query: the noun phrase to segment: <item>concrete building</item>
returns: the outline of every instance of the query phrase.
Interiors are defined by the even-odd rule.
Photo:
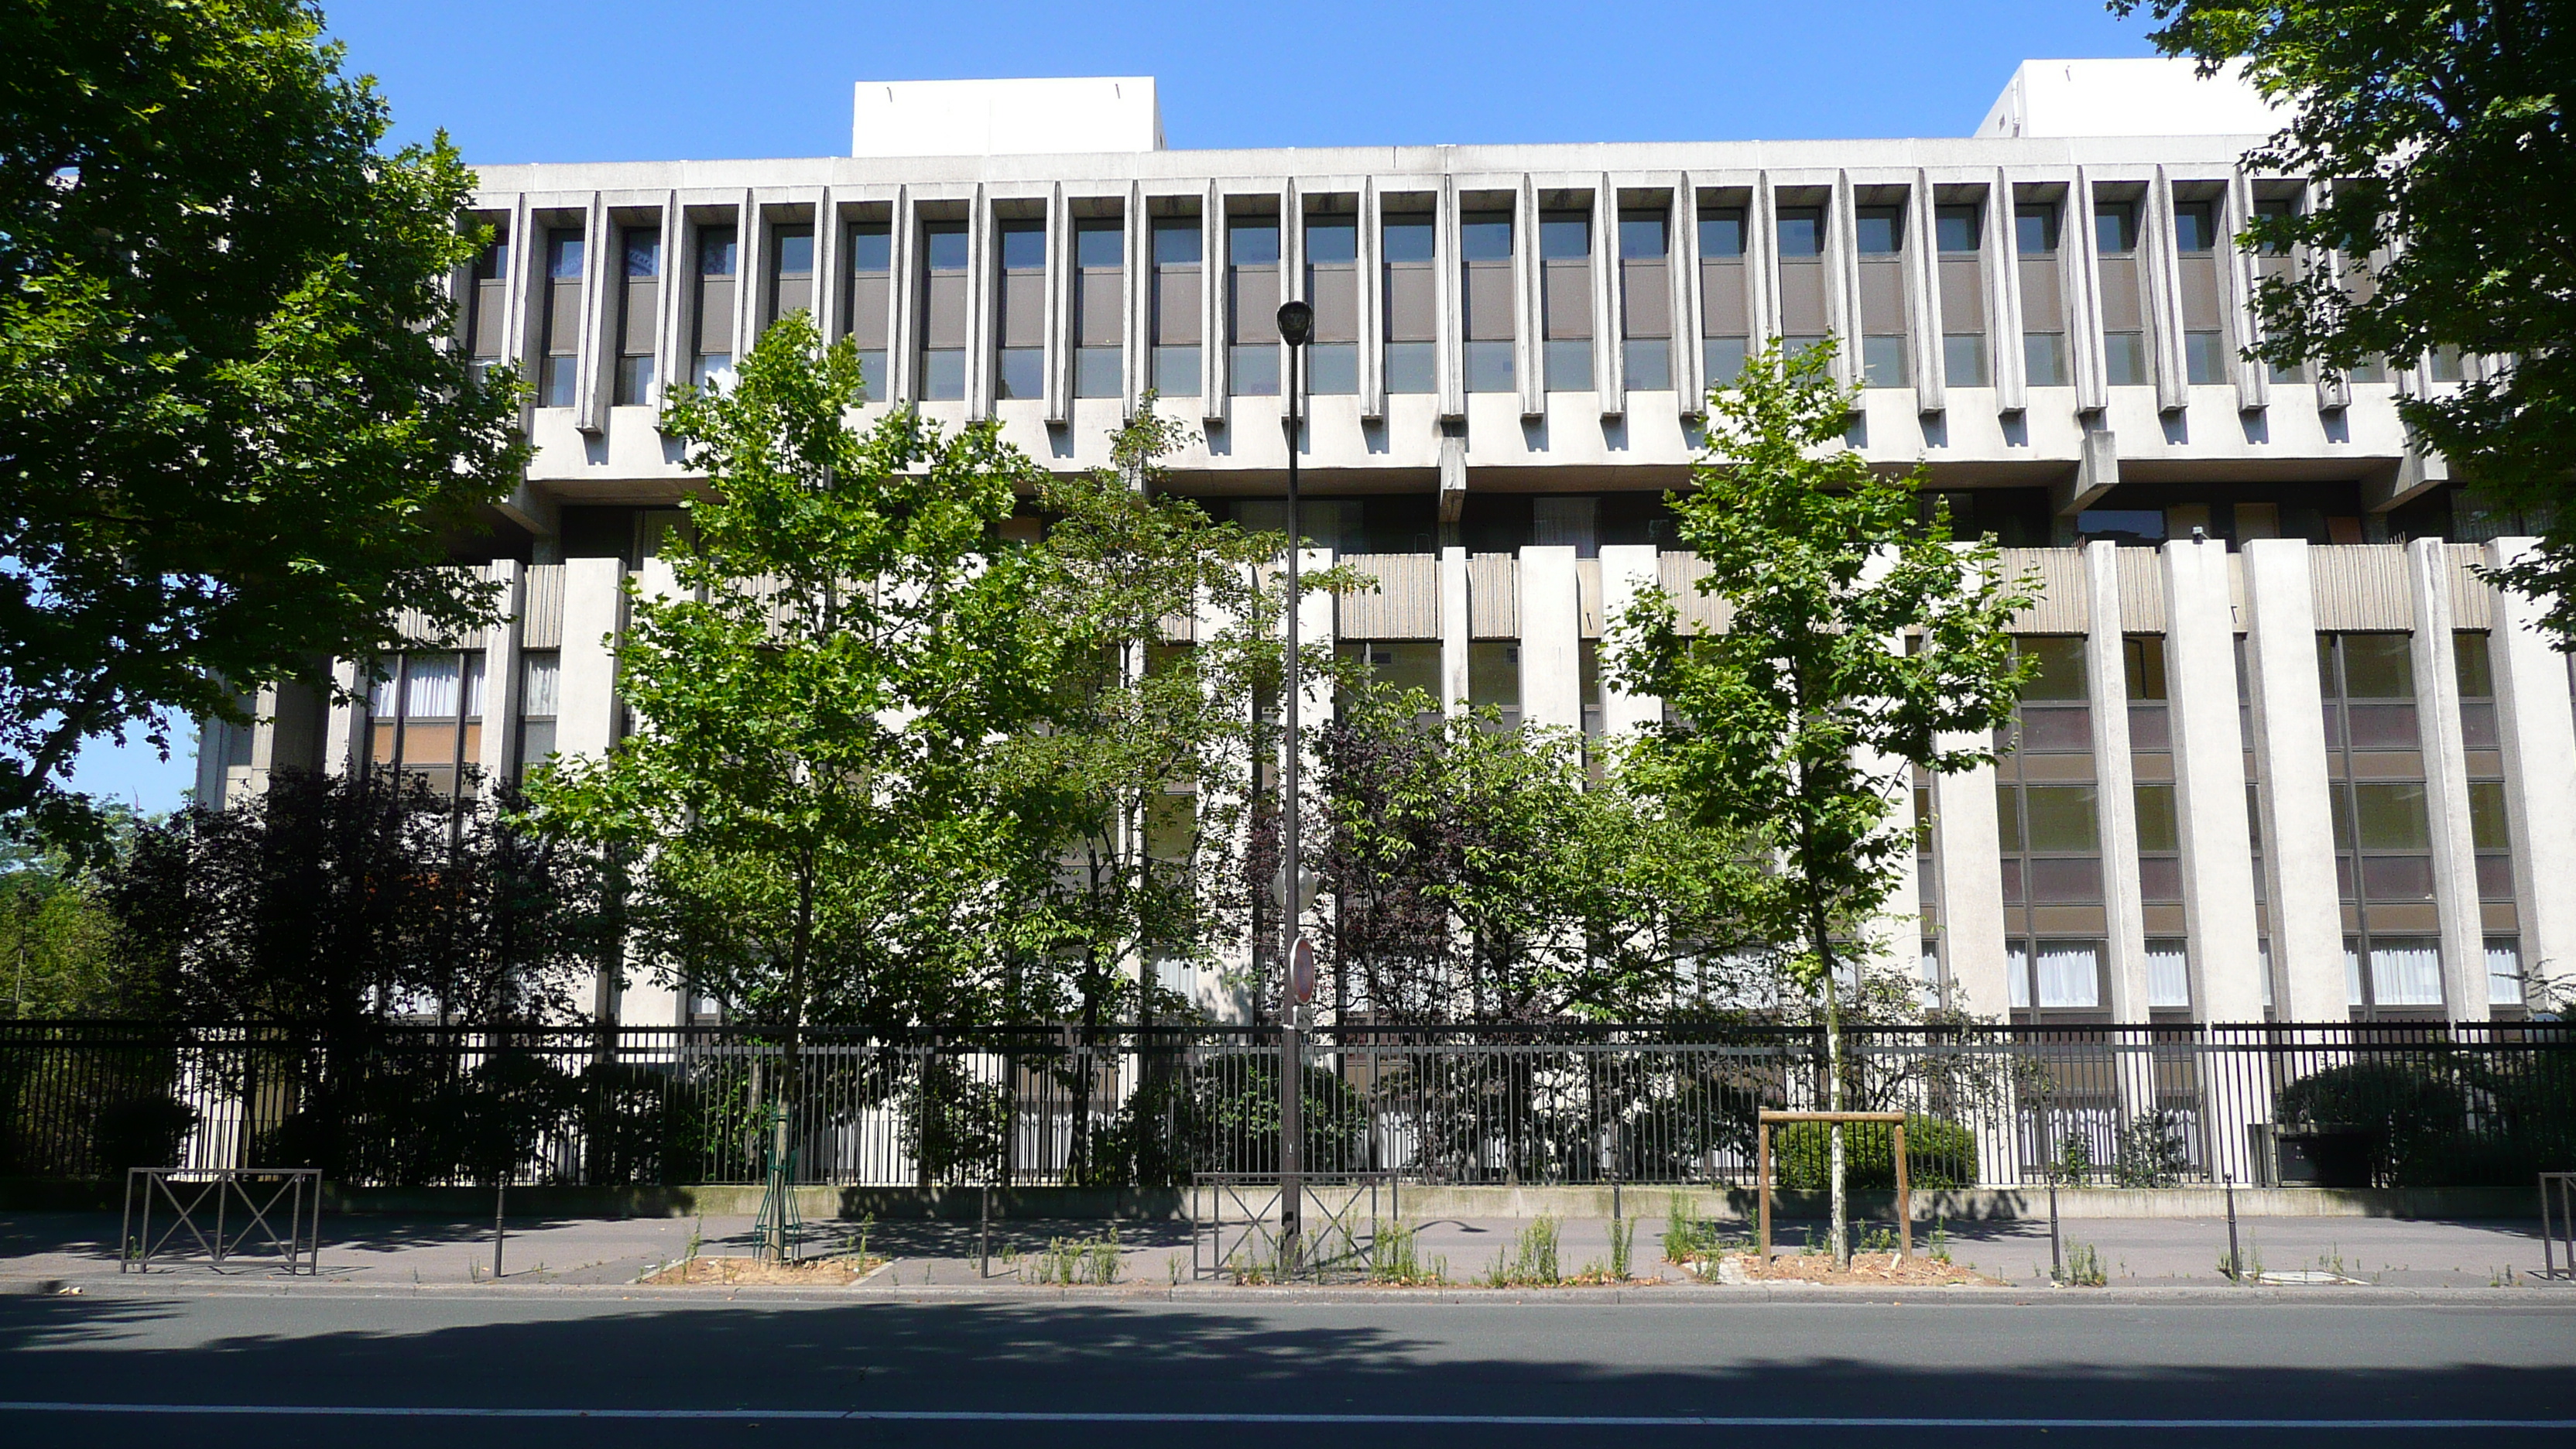
[[[2474,571],[2526,547],[2407,441],[2392,400],[2476,375],[2478,358],[2406,357],[2344,377],[2245,361],[2255,276],[2334,260],[2242,255],[2229,240],[2258,211],[2305,205],[2304,185],[2240,165],[2269,109],[2239,85],[2160,61],[2028,63],[1973,139],[1167,151],[1149,79],[859,85],[853,157],[489,167],[476,209],[501,240],[455,279],[468,354],[518,364],[537,387],[529,473],[467,562],[504,581],[511,621],[463,650],[408,654],[365,711],[266,694],[257,730],[210,729],[199,769],[207,798],[254,788],[266,769],[379,760],[508,776],[549,753],[603,750],[619,728],[610,650],[626,576],[647,572],[693,478],[655,424],[659,382],[720,377],[763,325],[801,307],[863,351],[873,394],[949,423],[988,418],[1049,468],[1091,468],[1149,388],[1204,435],[1172,463],[1175,485],[1246,521],[1277,527],[1287,454],[1275,305],[1297,295],[1317,309],[1302,449],[1310,538],[1382,579],[1315,625],[1380,668],[1532,721],[1615,731],[1654,718],[1656,704],[1604,691],[1595,665],[1602,621],[1645,581],[1686,586],[1699,563],[1673,547],[1662,491],[1683,484],[1701,444],[1702,400],[1762,338],[1846,337],[1843,374],[1866,385],[1855,445],[1891,468],[1922,461],[1958,519],[2046,586],[2020,627],[2046,668],[2002,765],[1917,790],[1934,826],[1918,863],[1926,980],[1971,1011],[2035,1021],[2486,1016],[2520,1011],[2528,977],[2576,973],[2576,680],[2531,624],[2538,611]],[[682,1003],[628,998],[627,1021],[669,1020]]]

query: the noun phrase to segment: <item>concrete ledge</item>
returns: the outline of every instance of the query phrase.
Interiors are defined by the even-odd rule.
[[[2537,1217],[2535,1190],[2510,1186],[2403,1189],[2239,1188],[2234,1197],[2239,1217],[2342,1217],[2441,1220],[2512,1220]],[[507,1198],[512,1217],[629,1218],[754,1215],[761,1189],[744,1183],[662,1187],[512,1187]],[[1606,1186],[1436,1186],[1403,1184],[1397,1205],[1406,1220],[1501,1218],[1607,1219],[1613,1212],[1613,1190]],[[1188,1193],[1181,1189],[1025,1187],[992,1192],[996,1218],[1180,1222],[1189,1216]],[[984,1194],[977,1188],[807,1187],[797,1189],[799,1211],[809,1221],[862,1219],[972,1221],[981,1216]],[[2145,1189],[2061,1188],[2058,1212],[2066,1219],[2219,1218],[2227,1212],[2223,1190],[2207,1187]],[[325,1188],[325,1209],[335,1213],[396,1215],[488,1221],[494,1199],[490,1187],[338,1189]],[[1912,1194],[1916,1220],[1965,1222],[2046,1219],[2049,1193],[2045,1188],[1923,1189]],[[1634,1219],[1663,1219],[1680,1197],[1685,1212],[1702,1219],[1753,1222],[1756,1194],[1744,1188],[1636,1186],[1619,1189],[1619,1212]],[[0,1180],[0,1211],[117,1211],[123,1184]],[[1825,1193],[1781,1191],[1774,1196],[1774,1216],[1790,1220],[1820,1219],[1828,1212]],[[1893,1192],[1861,1189],[1850,1194],[1854,1215],[1884,1219],[1894,1212]]]

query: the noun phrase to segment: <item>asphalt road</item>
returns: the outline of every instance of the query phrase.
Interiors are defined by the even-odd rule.
[[[470,1291],[376,1295],[300,1289],[291,1292],[0,1298],[0,1444],[625,1446],[1086,1444],[1244,1446],[1663,1444],[1795,1445],[2509,1445],[2576,1444],[2576,1297],[2546,1288],[2510,1301],[2107,1302],[2036,1293],[2009,1301],[1584,1303],[1180,1301],[835,1302]]]

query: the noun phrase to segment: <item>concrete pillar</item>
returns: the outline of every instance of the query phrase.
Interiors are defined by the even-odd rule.
[[[1935,856],[1945,960],[1949,981],[1948,1006],[1985,1019],[2002,1021],[2010,1011],[2006,972],[1995,768],[1988,764],[1968,770],[1934,777]],[[1964,747],[1974,741],[1951,739],[1944,744]]]
[[[2242,544],[2248,621],[2247,647],[2253,714],[2253,744],[2261,778],[2262,836],[2278,1019],[2292,1022],[2342,1022],[2350,1013],[2317,653],[2309,546],[2304,540],[2253,540]]]
[[[519,712],[521,621],[525,596],[525,571],[514,559],[495,562],[490,573],[501,586],[495,602],[501,617],[486,633],[484,655],[485,683],[480,745],[477,761],[487,792],[511,782]]]
[[[1520,695],[1522,724],[1581,728],[1581,637],[1576,550],[1573,546],[1529,546],[1521,549],[1519,571]]]
[[[2447,1017],[2453,1020],[2484,1021],[2490,1014],[2473,838],[2469,811],[2465,753],[2454,650],[2455,613],[2451,595],[2452,568],[2447,545],[2440,538],[2410,541],[2406,549],[2418,726],[2423,754]]]
[[[335,775],[344,774],[354,767],[365,744],[359,733],[364,717],[362,703],[367,686],[359,664],[352,660],[336,660],[333,666],[333,676],[339,697],[332,703],[327,721],[322,766],[324,773]]]
[[[194,802],[214,808],[222,808],[227,802],[224,798],[224,763],[229,733],[234,727],[221,719],[209,717],[197,721],[192,793]]]
[[[1649,729],[1661,720],[1662,704],[1655,696],[1626,693],[1614,686],[1614,661],[1619,643],[1618,623],[1638,595],[1659,582],[1658,552],[1653,545],[1603,545],[1599,551],[1602,581],[1603,636],[1600,642],[1600,673],[1603,684],[1603,732],[1608,738]],[[1902,792],[1910,824],[1911,789]]]
[[[2576,975],[2576,896],[2566,887],[2576,880],[2576,763],[2576,711],[2571,710],[2569,661],[2539,628],[2543,606],[2500,585],[2493,590],[2490,652],[2506,780],[2507,805],[2526,991],[2534,978]],[[2537,547],[2535,539],[2516,538],[2488,544],[2488,562],[2495,567],[2517,562]]]
[[[1320,799],[1321,772],[1316,743],[1323,727],[1335,719],[1335,692],[1328,677],[1309,670],[1301,679],[1299,716],[1301,743],[1301,791],[1309,801]],[[1313,591],[1297,602],[1302,650],[1330,654],[1337,643],[1337,612],[1333,594]],[[1312,910],[1320,879],[1310,867],[1320,842],[1310,827],[1300,849],[1310,868],[1301,874],[1296,893],[1300,917]],[[1332,548],[1305,549],[1300,556],[1300,569],[1310,576],[1333,568],[1336,556]]]
[[[2168,542],[2162,547],[2168,624],[2166,652],[2177,805],[2195,1019],[2212,1023],[2260,1022],[2262,1016],[2260,962],[2250,867],[2251,841],[2248,825],[2236,679],[2233,612],[2225,546],[2214,540]]]
[[[2088,607],[2086,659],[2104,878],[2111,1006],[2116,1022],[2144,1024],[2150,1016],[2133,771],[2125,680],[2123,621],[2120,607],[2118,545],[2099,540],[2085,547],[2081,555]]]
[[[1456,716],[1467,712],[1470,689],[1469,661],[1471,628],[1466,551],[1461,546],[1441,549],[1438,574],[1441,659],[1442,703],[1446,714]]]
[[[1177,985],[1213,1022],[1242,1025],[1252,1020],[1251,979],[1254,964],[1249,930],[1226,934],[1215,946],[1215,969],[1188,968]],[[1253,762],[1246,743],[1239,739],[1225,747],[1197,788],[1201,831],[1213,833],[1214,823],[1231,816],[1234,822],[1228,837],[1214,849],[1222,857],[1241,862],[1250,840],[1249,812],[1244,810],[1244,788],[1249,785]],[[1194,610],[1193,636],[1201,650],[1219,647],[1239,637],[1244,621],[1201,589]]]
[[[624,572],[623,561],[612,558],[576,558],[565,563],[563,626],[560,652],[556,751],[567,758],[603,756],[619,734],[614,650],[625,623]]]

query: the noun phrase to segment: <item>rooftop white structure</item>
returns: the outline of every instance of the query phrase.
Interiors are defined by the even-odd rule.
[[[1975,132],[1978,138],[2269,135],[2287,124],[2291,113],[2275,106],[2243,77],[2241,65],[2232,65],[2217,75],[2202,76],[2193,60],[2161,58],[2024,60]]]
[[[1111,77],[933,81],[860,81],[855,88],[852,153],[853,157],[959,156],[1040,153],[1111,153],[1161,150],[1163,137],[1154,77]]]

